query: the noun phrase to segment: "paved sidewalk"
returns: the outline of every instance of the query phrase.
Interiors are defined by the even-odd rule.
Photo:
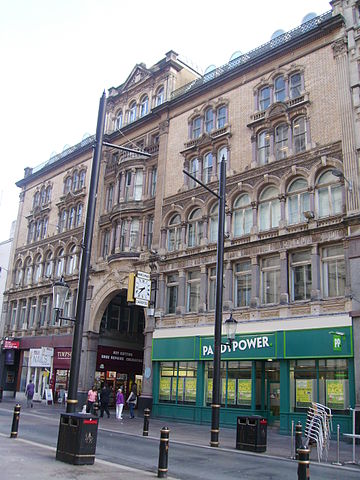
[[[196,445],[208,447],[210,439],[210,425],[202,425],[178,422],[174,420],[155,419],[150,417],[149,432],[149,437],[160,439],[160,431],[162,427],[167,426],[170,430],[170,444],[177,442],[189,445]],[[117,432],[129,435],[142,436],[143,426],[143,417],[137,412],[138,416],[133,419],[129,419],[129,413],[126,409],[122,421],[116,419],[114,410],[111,410],[111,418],[101,418],[99,424],[99,429],[113,432]],[[292,446],[291,437],[286,435],[280,435],[277,428],[273,427],[269,427],[267,433],[267,451],[258,455],[285,458],[291,458],[291,448]],[[235,451],[236,435],[236,428],[231,428],[221,427],[219,436],[221,448]],[[50,405],[35,403],[31,413],[33,414],[48,415],[58,419],[60,413],[65,411],[64,407],[60,405]],[[345,441],[340,441],[340,462],[344,463],[352,460],[353,454],[353,448],[352,443]],[[332,438],[327,462],[323,459],[322,463],[330,463],[337,461],[337,453],[336,430],[332,434]],[[14,399],[5,399],[0,405],[0,409],[12,410],[16,403]],[[316,445],[311,450],[310,460],[317,463],[317,458]],[[359,461],[360,457],[360,445],[356,445],[356,460]],[[25,406],[25,402],[19,402],[22,406],[22,413],[31,412]],[[354,468],[359,468],[360,473],[360,467],[354,466]]]

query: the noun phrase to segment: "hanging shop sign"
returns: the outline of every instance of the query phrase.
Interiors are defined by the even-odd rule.
[[[33,367],[50,367],[51,365],[54,350],[53,348],[45,347],[41,347],[43,348],[34,349],[30,349],[30,366]]]
[[[19,341],[13,340],[4,340],[3,347],[3,349],[19,349],[20,343]]]
[[[71,348],[67,347],[64,347],[60,348],[54,348],[53,368],[56,369],[70,369],[71,361]]]

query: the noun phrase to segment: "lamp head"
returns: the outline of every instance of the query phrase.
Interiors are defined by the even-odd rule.
[[[235,338],[235,336],[237,328],[237,321],[232,317],[232,313],[231,313],[229,318],[224,322],[225,326],[227,339],[228,339],[231,345],[232,342]]]
[[[69,290],[70,289],[68,284],[64,281],[63,277],[61,277],[61,279],[54,282],[53,287],[53,308],[56,310],[63,311],[65,303]]]

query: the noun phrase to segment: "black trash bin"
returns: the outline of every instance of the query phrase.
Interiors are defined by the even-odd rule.
[[[265,452],[267,445],[267,420],[260,416],[241,416],[237,418],[236,449],[257,452]]]
[[[57,447],[56,455],[56,459],[68,463],[76,465],[90,465],[94,464],[96,447],[98,424],[98,419],[89,414],[73,413],[63,413],[60,418],[60,422]]]

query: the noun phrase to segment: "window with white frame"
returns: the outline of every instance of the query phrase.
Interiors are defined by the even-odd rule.
[[[288,188],[287,202],[288,224],[290,225],[299,223],[305,221],[306,219],[303,212],[310,211],[310,196],[308,190],[308,185],[306,180],[302,178],[298,178],[292,182]]]
[[[345,294],[345,267],[344,250],[342,245],[333,245],[322,249],[322,282],[323,294],[324,298],[342,296]]]
[[[58,252],[57,255],[55,272],[55,276],[58,278],[60,278],[63,276],[64,272],[65,263],[64,250],[62,247]]]
[[[288,155],[288,131],[289,129],[287,124],[279,124],[275,129],[275,156],[276,160],[279,160],[287,157]]]
[[[270,88],[269,86],[265,86],[259,90],[259,95],[258,100],[259,102],[258,107],[259,105],[259,110],[262,111],[266,110],[270,105]]]
[[[164,88],[165,87],[161,86],[156,90],[155,99],[155,104],[156,106],[161,105],[164,101]]]
[[[293,140],[293,144],[294,154],[296,154],[306,151],[306,122],[305,117],[302,116],[297,118],[293,121],[292,128]]]
[[[250,305],[251,295],[251,264],[250,260],[247,260],[236,263],[234,267],[234,302],[236,307],[244,307]]]
[[[191,138],[195,139],[200,137],[201,133],[201,130],[202,124],[200,115],[192,120],[191,127]]]
[[[216,306],[216,267],[210,267],[208,270],[208,301],[207,306],[208,304],[208,310],[214,310]]]
[[[143,183],[143,170],[141,169],[137,169],[135,174],[134,191],[134,199],[135,201],[139,201],[142,199]]]
[[[203,160],[202,179],[203,183],[207,184],[207,183],[211,182],[211,177],[213,173],[213,156],[212,152],[209,152],[204,155]]]
[[[317,181],[316,186],[317,209],[318,217],[321,218],[343,213],[342,186],[336,180],[336,179],[332,174],[330,170],[328,170],[320,175]]]
[[[186,308],[187,312],[198,312],[199,305],[200,299],[200,281],[201,277],[200,274],[200,270],[196,270],[194,271],[189,271],[187,275],[187,297]]]
[[[140,117],[142,117],[148,114],[149,99],[147,95],[145,95],[141,98],[140,103]]]
[[[214,112],[213,108],[207,108],[205,112],[205,132],[210,133],[214,128]]]
[[[280,295],[280,256],[270,256],[272,257],[263,258],[261,262],[261,289],[262,295],[261,300],[262,304],[275,304],[279,303]]]
[[[242,194],[235,200],[233,208],[233,233],[234,237],[237,237],[249,234],[253,223],[252,209],[250,196],[247,194]]]
[[[132,219],[131,221],[130,228],[129,247],[130,250],[135,250],[139,245],[139,219]]]
[[[70,248],[69,253],[67,260],[67,274],[69,275],[73,275],[77,267],[77,260],[76,245],[74,245]]]
[[[39,254],[37,254],[34,260],[34,268],[33,279],[34,283],[39,283],[39,282],[41,278],[42,270],[41,255]]]
[[[166,281],[166,313],[171,314],[176,313],[176,309],[178,300],[178,295],[179,277],[177,273],[167,275]]]
[[[123,122],[123,114],[122,110],[119,110],[116,115],[114,127],[115,130],[117,130],[121,129]]]
[[[280,75],[281,76],[276,77],[274,83],[274,98],[275,102],[282,102],[285,100],[286,96],[286,85],[284,76]]]
[[[109,230],[105,230],[103,233],[102,252],[102,258],[106,259],[109,254],[110,250],[110,232]]]
[[[273,187],[267,187],[261,194],[259,200],[259,209],[258,213],[259,217],[259,227],[260,231],[268,230],[279,226],[280,218],[280,201],[278,197],[279,193],[277,188]]]
[[[311,250],[303,250],[305,251],[294,252],[290,254],[290,278],[291,300],[294,301],[310,300],[311,296],[312,281],[311,260]]]
[[[218,236],[218,205],[217,203],[212,206],[212,207],[210,211],[209,220],[209,240],[212,244],[212,242],[217,242]]]
[[[192,211],[189,216],[188,220],[187,237],[187,246],[190,247],[200,246],[201,241],[203,237],[203,224],[201,210],[199,208]]]
[[[168,225],[167,238],[167,247],[168,251],[175,251],[180,249],[181,241],[181,218],[179,214],[175,214],[170,220]]]
[[[52,276],[53,271],[53,267],[52,252],[50,251],[48,251],[45,256],[45,257],[44,276],[47,278],[51,278]]]
[[[137,106],[135,101],[134,101],[130,104],[128,114],[128,123],[131,123],[135,121],[136,119],[136,114]]]
[[[269,163],[270,155],[270,135],[269,131],[265,130],[265,131],[260,132],[257,137],[257,160],[259,164],[260,165],[264,165],[268,163]]]

